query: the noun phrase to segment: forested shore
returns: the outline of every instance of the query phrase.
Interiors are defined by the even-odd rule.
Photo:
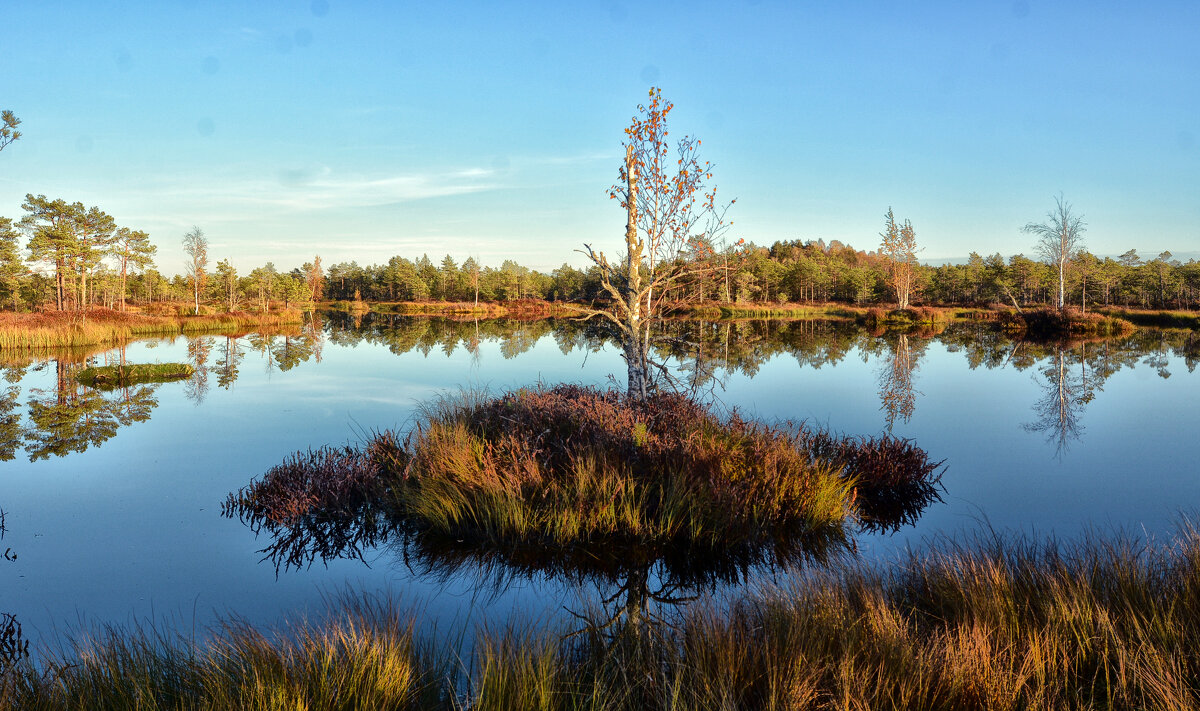
[[[188,258],[185,273],[168,276],[154,267],[158,249],[145,232],[122,227],[99,208],[29,194],[22,219],[0,218],[0,308],[19,311],[50,310],[83,311],[96,306],[122,310],[128,305],[175,304],[172,315],[268,310],[322,301],[506,303],[532,299],[592,303],[606,299],[598,267],[580,268],[567,263],[546,273],[505,259],[498,267],[448,255],[436,262],[426,254],[412,259],[397,255],[382,264],[362,265],[352,261],[323,266],[319,256],[290,269],[269,263],[240,272],[227,257],[210,266],[210,247],[202,229],[192,228],[178,249]],[[674,280],[664,300],[677,303],[774,304],[836,303],[876,307],[896,303],[891,260],[882,249],[866,251],[837,240],[779,240],[767,247],[741,242],[725,246],[697,242],[677,259],[691,275]],[[1195,310],[1200,299],[1200,261],[1180,262],[1168,251],[1146,259],[1132,249],[1117,257],[1074,252],[1065,270],[1064,301],[1083,310],[1101,306],[1149,309]],[[972,305],[1002,303],[1016,307],[1055,305],[1058,277],[1056,265],[1019,254],[982,256],[973,252],[964,263],[933,265],[912,261],[912,305]]]

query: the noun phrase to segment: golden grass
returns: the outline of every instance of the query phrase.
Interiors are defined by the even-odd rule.
[[[0,313],[0,350],[28,350],[121,344],[142,336],[194,333],[220,333],[302,323],[303,313],[295,310],[258,314],[242,312],[195,316],[157,315],[118,312],[107,309],[91,309],[86,315],[70,312]]]
[[[1176,310],[1145,310],[1114,307],[1101,309],[1104,315],[1124,320],[1139,326],[1147,326],[1165,328],[1177,328],[1200,329],[1200,312]]]
[[[1200,708],[1200,535],[1186,525],[1173,541],[1147,542],[1123,535],[1091,536],[1070,544],[997,537],[936,544],[892,563],[868,564],[841,561],[832,569],[812,570],[777,588],[727,601],[694,603],[669,627],[638,622],[603,633],[596,619],[578,635],[553,623],[480,632],[466,657],[456,656],[458,636],[425,642],[414,631],[414,618],[373,597],[341,598],[323,627],[304,623],[266,635],[238,622],[219,626],[207,643],[152,632],[107,630],[78,639],[37,667],[25,659],[0,680],[0,707],[27,709],[500,709],[675,711],[722,709],[796,710],[1045,711],[1064,709],[1155,709],[1181,711]]]
[[[496,398],[470,396],[443,401],[428,409],[407,440],[386,432],[372,436],[365,448],[324,448],[294,455],[227,499],[223,510],[275,535],[283,560],[295,565],[314,557],[304,543],[306,529],[327,522],[354,542],[392,534],[412,537],[418,549],[440,556],[446,547],[542,558],[573,554],[593,546],[717,560],[816,556],[844,549],[852,525],[892,527],[912,519],[936,497],[939,464],[909,442],[888,437],[848,439],[786,425],[766,426],[733,416],[719,417],[687,397],[665,393],[639,400],[611,391],[564,384],[553,388],[524,389]],[[326,542],[340,540],[340,534],[317,537]]]

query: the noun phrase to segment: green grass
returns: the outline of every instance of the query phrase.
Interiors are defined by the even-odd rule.
[[[802,574],[784,585],[722,603],[694,602],[672,626],[643,625],[603,635],[593,626],[576,635],[555,623],[481,631],[466,657],[454,654],[459,638],[428,639],[414,631],[415,617],[378,598],[342,598],[325,624],[301,623],[265,634],[238,622],[221,625],[204,642],[149,631],[108,629],[82,636],[36,666],[24,660],[0,682],[0,707],[27,709],[570,709],[685,711],[705,709],[913,709],[917,710],[1200,709],[1200,535],[1186,525],[1174,540],[1147,542],[1123,535],[1091,535],[1074,544],[992,536],[933,544],[892,563],[869,565],[851,562]]]
[[[75,376],[79,382],[90,387],[115,387],[141,383],[150,383],[167,382],[189,377],[194,373],[193,367],[187,364],[173,363],[156,363],[154,364],[126,364],[110,366],[94,366],[83,369]]]

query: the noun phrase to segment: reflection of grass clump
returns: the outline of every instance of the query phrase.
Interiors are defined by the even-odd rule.
[[[195,370],[189,364],[169,363],[156,363],[154,364],[128,364],[112,366],[96,366],[83,369],[75,376],[79,382],[90,387],[116,387],[134,384],[166,382],[191,376]]]
[[[376,435],[365,450],[329,449],[294,456],[227,500],[227,509],[250,519],[282,524],[354,509],[372,499],[407,532],[495,546],[533,546],[551,551],[603,543],[716,550],[764,545],[842,530],[850,518],[904,518],[908,512],[890,504],[889,493],[906,486],[923,494],[917,511],[935,497],[936,468],[923,451],[900,439],[843,440],[793,427],[772,427],[749,422],[734,414],[723,420],[687,397],[664,393],[639,402],[618,393],[577,386],[523,390],[494,399],[466,398],[437,404],[403,445],[391,434]]]

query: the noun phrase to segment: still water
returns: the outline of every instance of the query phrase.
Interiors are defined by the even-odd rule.
[[[0,497],[4,529],[0,545],[0,613],[15,615],[36,645],[87,625],[156,623],[199,634],[218,617],[235,615],[264,626],[320,613],[328,597],[346,589],[387,592],[439,627],[553,613],[578,603],[587,591],[534,578],[513,580],[502,593],[476,584],[479,576],[463,571],[437,577],[409,567],[392,549],[365,550],[362,560],[318,560],[311,567],[277,569],[261,552],[270,542],[221,512],[221,501],[294,451],[330,444],[356,444],[377,429],[408,429],[421,403],[464,388],[498,391],[539,383],[619,384],[625,369],[618,350],[597,331],[576,323],[442,320],[329,314],[287,334],[200,337],[145,341],[103,353],[57,353],[0,361]],[[938,535],[997,530],[1068,538],[1092,528],[1168,536],[1181,517],[1198,511],[1200,466],[1200,338],[1189,332],[1145,330],[1114,340],[1049,344],[1012,342],[983,327],[955,326],[941,333],[869,333],[843,323],[802,321],[670,323],[660,356],[670,360],[681,382],[698,389],[720,409],[735,408],[767,421],[788,419],[850,435],[907,437],[944,463],[941,500],[928,507],[916,525],[888,535],[862,535],[859,554],[879,559]],[[102,391],[88,390],[72,378],[82,364],[120,361],[190,362],[197,374],[186,381]]]

